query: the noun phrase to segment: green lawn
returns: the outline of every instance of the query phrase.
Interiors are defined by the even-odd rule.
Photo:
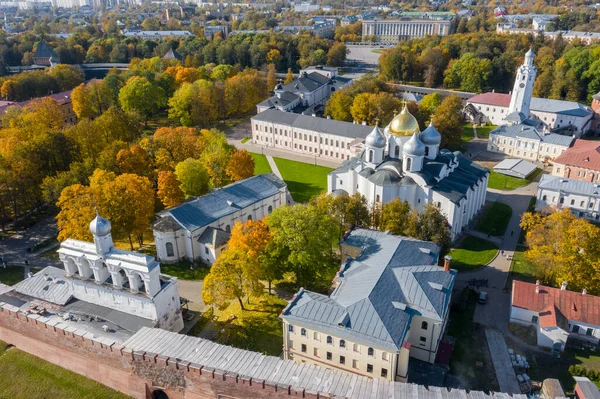
[[[452,268],[461,271],[467,271],[476,269],[485,265],[491,261],[497,253],[498,249],[493,243],[480,238],[468,235],[461,243],[459,248],[451,249],[450,254],[452,257]]]
[[[542,170],[538,168],[526,179],[503,175],[492,170],[491,169],[487,187],[500,190],[513,190],[527,185],[533,181],[542,171]]]
[[[243,144],[251,140],[251,137],[246,137],[242,139],[241,142]]]
[[[476,230],[486,234],[490,234],[494,236],[503,236],[512,215],[512,208],[508,205],[502,203],[494,202],[490,206],[485,208],[477,223]]]
[[[261,174],[273,172],[269,164],[265,155],[254,153],[250,153],[254,160],[255,164],[254,174],[256,175]]]
[[[0,342],[0,384],[0,398],[31,399],[56,398],[73,398],[102,399],[106,398],[117,399],[129,397],[96,382],[14,348],[9,349],[5,343]]]
[[[161,272],[168,275],[176,277],[183,280],[203,280],[209,272],[210,268],[205,265],[197,265],[192,271],[191,266],[192,264],[188,261],[182,261],[175,264],[161,264]]]
[[[491,125],[486,125],[484,126],[479,126],[475,129],[477,129],[478,138],[484,139],[488,139],[491,131],[497,128],[497,126]]]
[[[216,341],[222,344],[229,345],[239,348],[263,353],[274,356],[279,356],[282,351],[282,329],[278,316],[283,308],[287,305],[287,301],[272,295],[266,295],[259,297],[252,297],[249,304],[244,302],[245,310],[241,310],[238,301],[235,301],[217,317],[218,335]]]
[[[465,123],[463,126],[463,132],[461,138],[463,142],[467,142],[472,140],[474,137],[473,127],[472,123]]]
[[[513,258],[510,269],[506,284],[506,289],[512,289],[512,280],[518,280],[533,283],[536,281],[536,266],[525,259],[524,253],[525,249],[523,246],[519,246],[514,253]]]
[[[274,158],[278,168],[283,178],[287,184],[290,193],[295,201],[305,203],[312,197],[326,191],[327,187],[327,174],[334,169],[280,158]]]
[[[24,268],[20,266],[8,266],[4,268],[0,266],[0,282],[7,285],[12,285],[16,284],[24,279]]]

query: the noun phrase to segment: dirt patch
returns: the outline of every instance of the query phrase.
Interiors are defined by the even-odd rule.
[[[523,341],[528,344],[533,346],[537,346],[537,335],[536,330],[534,326],[528,326],[516,323],[509,323],[509,328],[510,332]]]

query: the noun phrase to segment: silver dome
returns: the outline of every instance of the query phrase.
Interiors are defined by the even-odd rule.
[[[92,235],[97,236],[105,236],[111,233],[111,224],[108,220],[101,217],[101,216],[97,215],[90,223],[89,228]]]
[[[417,136],[415,132],[410,139],[404,143],[403,148],[403,153],[408,155],[423,156],[425,153],[425,146],[421,140]]]
[[[430,122],[429,126],[420,134],[420,139],[424,144],[429,145],[439,145],[441,142],[441,135],[436,129],[433,124],[433,122]]]
[[[367,146],[377,148],[384,148],[386,144],[386,139],[382,132],[381,131],[378,126],[375,126],[375,127],[372,131],[366,138],[365,142]]]

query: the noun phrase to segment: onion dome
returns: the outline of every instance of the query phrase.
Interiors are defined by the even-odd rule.
[[[111,233],[111,224],[108,220],[101,217],[101,216],[97,215],[91,222],[89,226],[91,232],[93,236],[105,236]]]
[[[385,148],[386,143],[386,139],[382,132],[381,131],[378,126],[375,126],[371,133],[366,137],[365,144],[370,147],[379,148]]]
[[[417,120],[408,110],[405,103],[401,112],[395,116],[389,126],[389,134],[396,136],[409,136],[420,132]]]
[[[404,143],[403,148],[403,153],[407,155],[422,156],[425,154],[425,146],[421,140],[417,136],[415,132],[410,139]]]
[[[422,131],[419,137],[422,142],[427,145],[439,145],[441,142],[441,135],[435,128],[432,121],[429,125],[423,132]]]

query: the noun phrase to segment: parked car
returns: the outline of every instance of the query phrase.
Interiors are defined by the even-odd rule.
[[[483,304],[485,304],[487,302],[487,298],[488,296],[487,292],[480,291],[482,292],[479,293],[478,302],[478,303]]]

